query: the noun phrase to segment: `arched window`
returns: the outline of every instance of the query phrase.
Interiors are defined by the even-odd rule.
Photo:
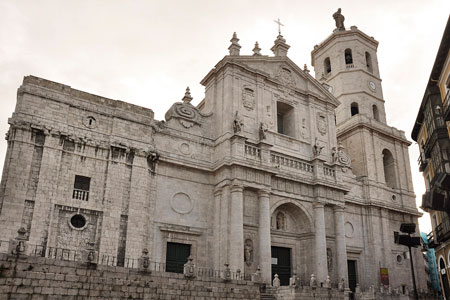
[[[378,121],[380,120],[379,117],[379,112],[377,106],[374,104],[372,107],[373,114],[373,118]]]
[[[359,114],[359,108],[358,103],[354,102],[352,103],[351,104],[351,116],[353,116]]]
[[[347,65],[353,64],[352,52],[350,48],[347,48],[345,51],[345,61]]]
[[[366,52],[365,53],[366,64],[367,70],[368,72],[373,73],[373,70],[371,57],[370,53]]]
[[[331,62],[329,57],[327,57],[324,61],[324,72],[325,74],[329,74],[330,73],[332,69],[331,68]]]
[[[383,163],[385,180],[386,185],[391,188],[396,188],[395,167],[394,157],[393,156],[389,150],[385,149],[382,152]]]

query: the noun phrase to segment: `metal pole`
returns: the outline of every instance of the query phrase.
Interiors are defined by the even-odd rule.
[[[410,245],[409,247],[408,245],[409,250],[411,266],[412,276],[414,291],[414,295],[416,300],[418,300],[418,294],[416,286],[415,277],[413,262],[412,254]]]

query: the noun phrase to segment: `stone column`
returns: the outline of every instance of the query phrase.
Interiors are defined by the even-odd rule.
[[[344,207],[339,206],[335,206],[334,209],[335,228],[336,248],[337,275],[336,282],[340,282],[342,278],[344,279],[347,287],[348,285],[348,275],[347,264],[346,243],[345,238],[344,215]]]
[[[271,228],[270,219],[270,195],[268,191],[261,190],[258,192],[259,200],[259,264],[261,271],[262,278],[263,282],[267,283],[271,283],[271,237],[270,232]]]
[[[222,247],[221,232],[221,208],[222,190],[223,189],[219,188],[214,191],[214,216],[213,223],[214,221],[213,228],[214,244],[211,248],[213,252],[214,267],[217,271],[222,268],[223,264],[221,264],[221,259],[224,255],[222,252],[227,249]],[[226,252],[225,255],[226,257]]]
[[[315,273],[318,284],[320,287],[320,283],[325,282],[328,273],[327,266],[326,241],[325,223],[324,216],[324,204],[319,202],[313,203],[314,211],[315,233]]]
[[[230,223],[230,265],[231,271],[234,272],[238,269],[242,272],[244,271],[244,246],[243,223],[243,187],[239,185],[231,185],[231,214]]]

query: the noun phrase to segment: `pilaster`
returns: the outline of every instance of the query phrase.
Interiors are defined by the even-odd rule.
[[[263,190],[258,191],[259,207],[259,264],[261,271],[262,281],[266,283],[271,283],[271,246],[270,223],[270,192]]]
[[[234,184],[231,186],[230,221],[230,254],[229,261],[231,270],[234,272],[239,269],[243,272],[244,268],[244,245],[243,222],[243,185]]]

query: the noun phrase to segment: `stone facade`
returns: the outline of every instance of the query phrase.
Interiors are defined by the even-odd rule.
[[[415,205],[406,139],[403,132],[387,125],[376,57],[376,41],[355,28],[334,33],[312,52],[316,79],[305,69],[301,69],[287,57],[289,47],[282,35],[278,36],[272,49],[276,56],[240,55],[239,39],[234,34],[229,55],[220,60],[201,82],[205,87],[205,98],[195,107],[188,89],[181,102],[174,103],[165,116],[165,121],[156,121],[150,109],[86,93],[61,84],[32,76],[26,76],[18,92],[16,109],[9,121],[8,148],[0,191],[0,236],[2,240],[14,238],[19,227],[27,228],[29,244],[76,250],[85,249],[87,243],[94,243],[99,254],[117,258],[115,264],[121,265],[125,258],[139,258],[143,249],[147,248],[152,261],[166,263],[169,243],[189,244],[191,256],[199,267],[221,269],[228,263],[233,272],[253,273],[260,267],[264,283],[271,283],[273,269],[278,263],[271,258],[271,246],[289,250],[289,275],[295,273],[306,282],[314,272],[319,284],[324,284],[328,275],[334,287],[344,278],[346,286],[357,283],[362,291],[380,286],[380,267],[389,269],[391,287],[412,286],[409,262],[403,259],[406,249],[394,243],[393,234],[403,222],[417,222],[419,214]],[[426,277],[420,251],[413,249],[419,288],[426,289]],[[365,61],[357,56],[367,48],[372,58],[372,72],[365,71]],[[341,61],[347,47],[352,48],[354,60],[350,69]],[[331,57],[332,71],[322,75],[324,57]],[[359,101],[359,113],[351,116],[350,101]],[[347,266],[350,261],[356,269],[350,283]],[[377,105],[377,118],[373,114],[373,104]]]

